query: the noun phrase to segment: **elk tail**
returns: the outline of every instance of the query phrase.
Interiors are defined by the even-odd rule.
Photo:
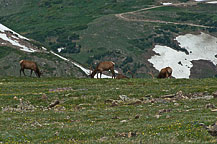
[[[21,60],[19,63],[21,64],[24,60]]]

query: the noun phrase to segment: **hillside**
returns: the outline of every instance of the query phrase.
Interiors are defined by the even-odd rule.
[[[216,121],[217,111],[216,113],[217,101],[216,96],[217,82],[216,78],[202,79],[131,79],[125,80],[103,79],[84,79],[62,78],[43,78],[41,79],[29,78],[4,77],[0,79],[0,110],[1,114],[0,121],[0,143],[77,143],[81,144],[112,143],[205,143],[216,143],[216,128],[212,129],[213,125]],[[54,105],[54,103],[58,100],[60,104]]]
[[[195,52],[189,57],[189,53],[199,45],[201,45],[201,41],[206,41],[206,37],[193,45],[183,47],[181,42],[176,40],[180,35],[187,36],[192,33],[192,36],[199,37],[202,32],[210,36],[215,40],[217,36],[216,29],[217,14],[215,13],[216,5],[206,2],[196,2],[192,0],[159,1],[143,0],[90,0],[82,1],[76,0],[72,1],[60,0],[51,1],[45,0],[17,0],[19,1],[10,0],[6,2],[1,0],[0,3],[5,5],[0,10],[0,22],[20,34],[26,37],[37,41],[47,48],[65,57],[73,60],[81,64],[87,68],[103,60],[113,60],[116,64],[116,70],[124,73],[129,69],[134,73],[136,77],[151,77],[146,73],[151,71],[156,75],[160,68],[164,66],[170,66],[177,71],[175,77],[187,78],[206,77],[214,77],[217,72],[215,66],[215,61],[206,57],[199,55]],[[167,48],[168,47],[183,55],[188,56],[188,64],[180,67],[180,60],[174,57],[177,54],[172,54],[168,60],[164,60],[164,65],[158,63],[159,59],[151,62],[152,56],[162,55],[158,54],[154,50],[158,45],[163,46],[164,51],[168,51]],[[207,42],[207,46],[211,49],[216,46]],[[200,47],[200,53],[206,51],[205,47]],[[184,70],[185,75],[179,76],[180,70]],[[207,54],[210,58],[217,53]],[[204,71],[211,71],[205,76]],[[194,59],[191,57],[199,57],[200,59]]]

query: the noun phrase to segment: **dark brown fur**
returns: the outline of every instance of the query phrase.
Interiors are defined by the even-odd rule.
[[[168,78],[172,76],[172,68],[168,67],[162,69],[161,70],[157,78]]]
[[[112,78],[115,78],[114,66],[115,64],[111,61],[103,61],[105,62],[100,62],[94,70],[90,75],[91,78],[94,78],[95,74],[97,74],[97,79],[98,77],[98,73],[100,73],[100,79],[103,71],[108,71],[109,69],[112,73]]]
[[[21,60],[20,63],[21,68],[20,71],[20,75],[21,77],[21,73],[22,71],[25,77],[25,74],[24,69],[30,69],[31,71],[30,78],[32,74],[32,71],[34,71],[36,75],[36,76],[40,78],[41,74],[42,74],[39,69],[36,63],[32,61],[25,60]]]

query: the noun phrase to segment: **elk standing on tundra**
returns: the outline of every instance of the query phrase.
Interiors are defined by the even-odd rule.
[[[116,79],[126,79],[124,78],[129,79],[129,77],[128,77],[123,74],[117,74]],[[125,73],[130,73],[132,76],[133,79],[134,77],[133,73],[129,70]]]
[[[171,78],[172,74],[172,68],[170,67],[165,67],[167,68],[162,68],[157,77],[158,78]],[[152,77],[153,79],[154,77],[154,76],[152,72],[149,72],[149,73]]]
[[[100,73],[100,79],[103,71],[107,71],[110,70],[112,74],[112,78],[116,78],[115,77],[114,67],[115,63],[111,61],[103,61],[105,62],[100,62],[90,75],[91,78],[94,78],[95,74],[97,74],[97,79],[98,77],[98,73]]]
[[[170,78],[172,74],[172,68],[171,67],[167,67],[162,69],[161,70],[157,78]]]
[[[32,74],[32,71],[34,71],[36,75],[36,76],[40,78],[41,74],[42,74],[39,69],[36,63],[32,61],[25,60],[21,60],[20,63],[21,68],[20,71],[20,77],[21,75],[21,70],[23,72],[24,76],[26,76],[24,70],[25,69],[30,69],[31,71],[30,78]]]
[[[126,79],[124,78],[128,79],[130,78],[122,74],[117,74],[116,79]]]

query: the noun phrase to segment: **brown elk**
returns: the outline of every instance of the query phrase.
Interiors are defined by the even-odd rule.
[[[24,76],[26,76],[24,70],[25,69],[30,69],[31,71],[30,78],[32,74],[32,71],[34,71],[36,75],[36,76],[40,78],[41,74],[42,74],[39,69],[36,63],[32,61],[24,60],[22,60],[19,62],[21,67],[20,71],[20,75],[21,77],[21,72],[23,72]]]
[[[129,79],[129,77],[128,77],[123,74],[117,74],[116,79],[126,79],[124,78]],[[130,73],[132,76],[133,79],[134,77],[133,73],[129,70],[125,73]]]
[[[115,77],[114,67],[115,63],[111,61],[103,61],[105,62],[100,62],[97,66],[92,72],[90,75],[91,78],[94,78],[95,74],[97,74],[97,79],[98,77],[98,73],[100,73],[100,79],[103,71],[107,71],[110,70],[112,74],[112,78],[116,78]]]
[[[159,73],[157,78],[170,78],[172,74],[172,68],[171,67],[167,67],[162,69],[161,69],[160,73]]]
[[[116,79],[126,79],[124,78],[128,79],[130,78],[122,74],[117,74]]]
[[[162,68],[157,77],[158,78],[171,78],[172,74],[172,68],[170,67],[165,67],[167,68]],[[150,71],[149,73],[152,77],[153,79],[154,77],[154,76]]]

